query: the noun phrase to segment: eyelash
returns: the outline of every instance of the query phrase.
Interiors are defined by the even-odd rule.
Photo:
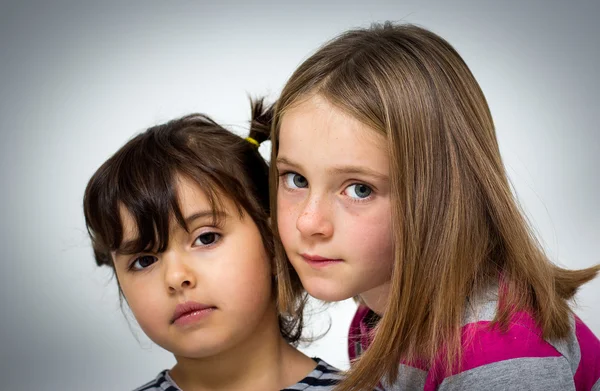
[[[132,272],[139,272],[147,269],[157,262],[158,261],[155,256],[151,255],[141,255],[133,259],[133,260],[128,267],[128,270]],[[148,266],[147,267],[139,268],[139,269],[135,267],[135,264],[139,261],[147,257],[154,258],[154,262]]]
[[[362,185],[365,186],[370,189],[370,192],[368,196],[364,198],[355,198],[348,196],[347,196],[350,201],[353,202],[358,203],[362,203],[370,201],[374,196],[375,189],[371,186],[365,183],[359,182],[354,182],[356,183],[352,183],[344,188],[345,192],[349,187],[354,186]]]
[[[203,247],[205,248],[212,247],[218,243],[222,238],[222,234],[215,231],[207,231],[200,234],[194,239],[194,243],[196,243],[200,238],[200,237],[208,235],[213,235],[217,238],[211,243],[207,244],[203,244],[197,247]]]
[[[351,197],[346,195],[350,202],[357,203],[362,203],[370,201],[373,197],[376,190],[374,186],[364,182],[353,182],[344,188],[344,193],[350,186],[363,185],[369,188],[372,192],[365,198],[359,199]],[[289,191],[298,191],[305,188],[291,188],[286,182],[286,176],[292,174],[304,177],[308,184],[308,180],[304,176],[293,171],[284,171],[279,173],[279,182],[282,183],[285,188]]]
[[[222,238],[223,234],[213,231],[206,231],[196,236],[192,244],[192,247],[197,247],[210,248],[217,244]],[[158,260],[156,256],[148,254],[144,254],[134,258],[128,266],[128,270],[132,272],[140,272],[146,270],[154,265]],[[154,262],[147,266],[139,269],[135,267],[135,264],[142,259],[147,257],[154,258]],[[196,242],[200,240],[201,236],[214,235],[216,239],[211,243],[207,244],[195,245]]]
[[[302,177],[306,179],[307,178],[295,172],[291,171],[286,171],[279,174],[279,180],[288,191],[298,191],[305,188],[293,188],[289,186],[288,186],[286,177],[291,174],[297,175]],[[308,184],[308,179],[307,181],[307,186]]]

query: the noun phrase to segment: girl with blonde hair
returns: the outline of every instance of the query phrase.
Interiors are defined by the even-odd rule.
[[[281,265],[280,305],[290,313],[303,286],[314,297],[330,302],[356,297],[360,303],[349,333],[349,352],[353,363],[346,379],[337,387],[339,391],[368,390],[378,386],[390,390],[534,389],[547,390],[600,390],[600,342],[571,309],[570,302],[579,287],[597,275],[600,265],[581,270],[564,270],[551,262],[538,244],[515,200],[501,159],[492,118],[485,97],[466,64],[452,46],[436,34],[417,26],[386,24],[348,31],[323,46],[293,73],[276,104],[272,130],[272,207],[277,225],[275,233],[284,246],[276,245],[276,258]]]

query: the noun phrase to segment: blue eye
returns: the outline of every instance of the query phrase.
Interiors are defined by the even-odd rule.
[[[143,256],[141,256],[135,259],[135,261],[131,264],[130,269],[135,270],[141,270],[146,268],[150,266],[156,262],[157,258],[153,256],[147,255]]]
[[[372,189],[368,186],[363,184],[357,183],[351,185],[347,187],[345,191],[348,196],[354,199],[364,199],[370,196],[372,192]]]
[[[286,186],[293,189],[298,188],[304,188],[308,187],[308,180],[304,177],[298,174],[293,172],[290,172],[283,175]]]
[[[199,246],[208,246],[215,243],[221,238],[221,234],[214,232],[207,232],[198,236],[194,242],[194,245]]]

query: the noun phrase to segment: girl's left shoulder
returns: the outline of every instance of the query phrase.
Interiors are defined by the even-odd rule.
[[[463,389],[492,389],[501,388],[505,389],[576,390],[590,390],[600,388],[600,341],[578,317],[571,315],[571,330],[566,338],[555,341],[544,339],[541,330],[530,313],[523,311],[515,312],[511,318],[507,330],[501,330],[499,326],[491,324],[496,311],[487,311],[483,310],[476,319],[469,319],[462,329],[462,354],[460,366],[457,370],[437,384],[440,390]]]

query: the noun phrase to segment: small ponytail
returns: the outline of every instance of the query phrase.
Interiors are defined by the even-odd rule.
[[[252,99],[251,97],[250,101],[252,109],[252,115],[250,125],[250,131],[248,137],[249,139],[254,141],[259,144],[266,140],[270,139],[270,134],[273,117],[273,109],[274,105],[265,106],[264,98]]]

